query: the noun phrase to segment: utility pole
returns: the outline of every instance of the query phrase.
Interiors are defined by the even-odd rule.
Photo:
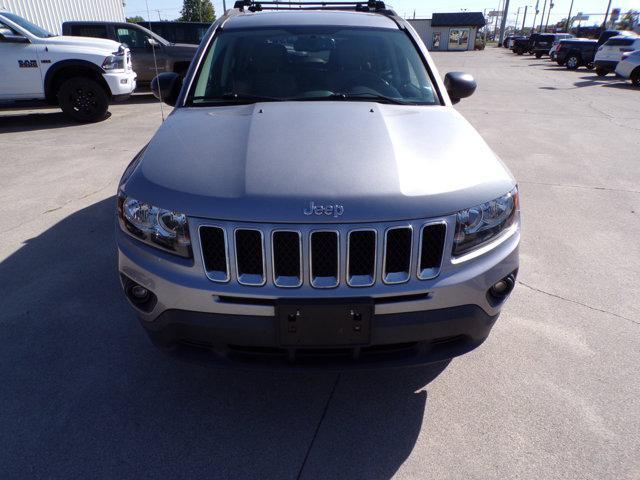
[[[526,21],[528,6],[525,6],[525,8],[523,20],[522,25],[521,34],[524,34],[525,25]]]
[[[531,33],[534,33],[535,29],[536,19],[539,12],[539,0],[536,0],[535,11],[532,27]]]
[[[499,44],[500,46],[503,44],[505,31],[506,24],[510,0],[505,0],[504,9],[501,24],[499,40]]]
[[[571,17],[574,0],[571,0],[571,2],[569,12],[567,19],[566,25],[565,29],[567,33],[570,33],[571,21]]]
[[[521,8],[522,7],[518,7],[517,12],[517,14],[515,22],[515,26],[514,31],[517,31],[518,22],[519,18],[519,12]]]
[[[226,0],[223,0],[223,14],[226,13]]]
[[[547,0],[544,0],[544,4],[541,18],[541,22],[539,28],[539,33],[542,33],[543,26],[545,13],[546,10]]]
[[[497,13],[495,18],[494,29],[493,39],[494,41],[496,40],[498,24],[498,16],[500,13],[501,12],[502,0],[500,0],[498,6]]]
[[[607,8],[605,15],[604,21],[602,26],[602,30],[606,30],[606,26],[609,13],[612,1],[610,0],[609,0]]]
[[[545,33],[548,29],[548,26],[551,10],[554,6],[553,0],[551,0],[550,3],[548,12],[547,16],[547,20],[545,24]]]

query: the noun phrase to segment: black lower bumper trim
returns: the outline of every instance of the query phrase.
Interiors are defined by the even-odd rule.
[[[167,310],[152,322],[140,320],[154,342],[174,355],[200,361],[222,365],[272,367],[280,366],[310,368],[356,369],[416,365],[442,361],[469,352],[481,344],[488,336],[498,316],[489,316],[479,306],[465,305],[442,309],[396,314],[374,315],[372,319],[370,344],[365,346],[312,348],[304,347],[283,347],[278,344],[277,322],[275,317],[217,314],[177,310]]]

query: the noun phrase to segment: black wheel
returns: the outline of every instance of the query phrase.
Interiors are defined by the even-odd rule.
[[[603,77],[607,75],[609,72],[606,70],[602,68],[596,68],[596,73],[599,77]]]
[[[587,69],[589,70],[593,70],[594,68],[594,64],[592,63],[588,63],[586,66]]]
[[[579,58],[575,55],[570,55],[566,60],[566,68],[569,70],[576,70],[579,68],[580,64],[581,63]]]
[[[634,87],[636,87],[640,88],[640,70],[638,67],[637,69],[633,71],[630,77],[630,79]]]
[[[57,96],[59,104],[64,113],[68,115],[78,122],[85,123],[97,122],[106,118],[109,104],[109,97],[103,87],[96,81],[87,77],[74,77],[63,82],[58,91]]]
[[[517,55],[522,56],[524,52],[522,49],[516,49],[515,52]]]
[[[538,60],[540,58],[542,57],[542,53],[536,53],[535,56]]]

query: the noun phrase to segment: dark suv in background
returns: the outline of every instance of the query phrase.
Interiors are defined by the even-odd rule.
[[[556,51],[556,60],[559,65],[563,65],[570,70],[575,70],[584,65],[588,69],[594,69],[594,59],[598,46],[598,41],[589,39],[569,39],[567,40],[561,40]]]
[[[156,62],[158,73],[167,72],[174,72],[184,77],[198,46],[189,44],[174,44],[151,31],[137,24],[113,22],[91,22],[71,21],[62,24],[63,35],[102,38],[114,40],[127,45],[131,51],[133,68],[137,75],[139,85],[148,85],[156,75]]]
[[[531,49],[531,53],[535,54],[536,58],[540,58],[544,55],[550,54],[549,52],[554,43],[568,38],[572,38],[574,36],[568,33],[548,34],[536,34],[533,40]]]

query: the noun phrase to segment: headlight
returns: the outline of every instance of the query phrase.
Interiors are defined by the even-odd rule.
[[[189,259],[192,255],[187,218],[185,214],[157,207],[120,194],[118,198],[118,210],[120,226],[124,231],[148,244],[171,252]]]
[[[125,66],[125,59],[124,54],[120,55],[121,54],[116,54],[106,57],[102,65],[103,69],[108,71],[119,70],[124,70]]]
[[[510,192],[492,201],[458,212],[452,253],[454,257],[462,255],[492,240],[506,230],[518,223],[519,219],[519,213],[518,192],[516,187]]]

